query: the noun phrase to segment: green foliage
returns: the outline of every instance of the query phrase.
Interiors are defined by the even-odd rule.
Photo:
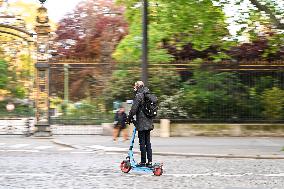
[[[262,117],[263,107],[261,103],[261,97],[259,92],[257,91],[259,90],[257,86],[255,87],[253,87],[249,88],[248,94],[248,98],[246,102],[247,102],[244,106],[243,111],[244,109],[244,114],[248,115],[247,116],[247,117],[250,116],[256,119],[261,119]]]
[[[6,61],[2,60],[0,60],[0,89],[4,89],[6,86],[8,82],[8,73],[7,75],[8,69],[8,65]]]
[[[264,76],[250,77],[245,79],[238,73],[220,72],[216,72],[197,69],[194,72],[190,82],[185,83],[181,83],[179,78],[175,72],[162,70],[150,71],[150,90],[158,96],[159,100],[159,106],[158,117],[163,118],[178,119],[227,121],[250,120],[275,120],[284,118],[283,108],[284,102],[284,94],[283,89],[280,89],[280,81],[271,76]],[[112,110],[112,101],[124,101],[128,99],[133,99],[133,92],[132,87],[134,82],[139,79],[136,73],[124,70],[122,65],[119,70],[115,71],[110,82],[107,86],[104,94],[102,97],[107,104],[109,110]]]
[[[278,34],[276,34],[268,37],[268,48],[264,50],[264,52],[262,56],[265,58],[269,58],[271,56],[275,56],[283,46],[284,42],[284,34],[282,33]],[[280,58],[279,56],[278,58]]]
[[[149,1],[149,60],[155,62],[163,62],[170,61],[172,58],[166,50],[162,48],[163,42],[166,41],[173,45],[180,47],[188,43],[192,44],[194,49],[201,51],[205,50],[211,46],[214,45],[222,44],[222,40],[228,33],[225,22],[225,16],[220,7],[214,6],[210,0],[197,1],[193,0],[185,0],[169,1],[160,0],[156,1]],[[141,55],[141,27],[141,5],[139,0],[117,0],[118,3],[126,7],[126,16],[129,23],[129,33],[120,43],[117,47],[115,52],[113,55],[115,59],[122,61],[132,61],[139,60]]]
[[[284,91],[276,87],[272,87],[278,85],[276,81],[271,77],[263,77],[257,78],[258,82],[254,83],[254,86],[250,87],[244,84],[239,78],[238,74],[234,73],[226,73],[228,72],[219,73],[204,71],[197,71],[194,72],[193,80],[195,84],[185,84],[181,90],[174,95],[166,96],[162,96],[159,111],[159,117],[171,118],[172,119],[182,118],[207,120],[227,120],[252,119],[268,119],[272,120],[283,119]]]
[[[271,88],[273,89],[266,89],[261,96],[263,105],[264,106],[264,110],[263,114],[266,119],[277,120],[283,118],[284,114],[284,108],[283,110],[284,104],[284,90],[282,90],[276,87]]]
[[[85,101],[87,100],[83,101],[79,102],[81,103],[76,103],[76,105],[70,108],[69,107],[68,114],[70,116],[79,118],[86,117],[92,117],[100,112],[98,109],[97,105],[89,101]]]
[[[184,85],[185,89],[180,91],[176,96],[170,97],[164,97],[164,102],[161,103],[161,109],[160,116],[164,116],[174,118],[178,116],[196,119],[206,119],[212,117],[219,119],[231,117],[234,118],[238,117],[239,111],[243,104],[245,87],[240,81],[236,75],[232,73],[218,73],[203,71],[196,71],[194,74],[195,85]],[[173,113],[170,114],[169,112],[173,107]]]
[[[28,88],[24,85],[29,86],[31,81],[32,83],[31,77],[33,73],[33,67],[31,57],[27,55],[20,55],[19,59],[18,60],[18,64],[15,64],[14,62],[2,60],[0,58],[0,89],[5,90],[6,95],[4,96],[8,96],[18,98],[25,98],[27,93],[28,93]]]
[[[26,90],[21,86],[17,86],[11,89],[10,90],[14,97],[22,99],[24,98],[26,94]]]
[[[119,100],[120,101],[124,101],[128,99],[133,99],[133,86],[135,82],[135,81],[139,80],[139,76],[136,74],[126,70],[117,70],[112,74],[112,78],[110,80],[107,84],[105,89],[103,93],[103,97],[105,100],[107,108],[110,109],[112,108],[112,102]]]
[[[0,104],[0,117],[14,117],[18,118],[19,117],[23,117],[34,116],[34,112],[33,108],[27,105],[17,104],[15,104],[15,108],[12,112],[8,112],[6,109],[7,101],[1,101]]]
[[[113,114],[105,111],[105,107],[103,106],[102,102],[95,100],[86,99],[79,102],[74,103],[76,104],[70,103],[67,105],[63,103],[62,105],[61,103],[61,110],[60,110],[63,114],[58,117],[54,118],[52,118],[52,122],[54,123],[67,124],[78,124],[82,125],[87,124],[100,124],[104,122],[108,122],[113,119]]]
[[[260,94],[265,90],[269,88],[272,88],[276,83],[275,79],[270,76],[264,76],[266,77],[255,78],[256,82],[255,80],[255,85],[254,87],[257,94]]]
[[[194,76],[195,82],[196,80],[196,85],[188,86],[185,94],[184,103],[191,107],[195,107],[193,112],[189,112],[193,117],[199,114],[199,118],[205,118],[213,115],[216,118],[227,118],[229,117],[234,118],[239,117],[240,110],[245,96],[244,95],[246,90],[245,86],[241,83],[236,74],[224,72],[220,73],[208,72],[200,71],[202,72],[197,71]]]
[[[167,69],[158,68],[160,69],[158,69],[151,72],[150,70],[149,86],[148,86],[151,92],[152,92],[159,97],[163,95],[172,95],[176,94],[181,86],[181,79],[179,75],[176,71],[172,71]]]
[[[183,106],[185,105],[181,103],[184,93],[183,89],[176,94],[171,96],[164,95],[160,97],[159,109],[158,113],[158,117],[163,118],[168,118],[177,119],[184,118],[188,118],[188,113],[186,109],[187,106]]]
[[[243,36],[248,37],[252,41],[259,37],[261,35],[267,35],[270,39],[271,33],[276,33],[281,35],[283,28],[284,30],[284,25],[282,21],[284,18],[284,4],[280,2],[283,0],[233,0],[235,1],[227,0],[214,0],[225,9],[230,9],[235,14],[230,13],[228,14],[231,25],[236,29],[239,28],[236,32],[237,32],[237,36]],[[272,48],[273,50],[273,46],[269,46]],[[276,39],[274,42],[277,43]]]
[[[139,72],[138,72],[140,68],[135,66],[131,66],[132,70],[130,70],[122,64],[118,65],[119,69],[113,72],[112,76],[110,80],[106,86],[102,98],[104,99],[108,109],[112,109],[112,102],[117,101],[125,101],[129,99],[133,99],[133,85],[137,80],[141,80]],[[150,91],[159,97],[163,95],[174,95],[179,90],[181,82],[180,76],[174,71],[160,69],[154,70],[149,72],[149,87]]]

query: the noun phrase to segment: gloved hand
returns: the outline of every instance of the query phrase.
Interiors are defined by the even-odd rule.
[[[126,124],[130,125],[131,121],[132,123],[132,118],[128,116],[126,120]]]

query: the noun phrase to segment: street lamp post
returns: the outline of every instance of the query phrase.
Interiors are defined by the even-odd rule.
[[[143,0],[143,8],[142,25],[142,61],[142,80],[146,86],[148,83],[148,0]]]

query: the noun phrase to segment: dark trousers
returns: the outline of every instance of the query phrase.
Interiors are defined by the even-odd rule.
[[[146,163],[146,154],[147,152],[147,156],[148,162],[152,162],[152,152],[150,140],[150,130],[145,130],[147,131],[138,131],[138,135],[140,148],[141,154],[141,163]]]

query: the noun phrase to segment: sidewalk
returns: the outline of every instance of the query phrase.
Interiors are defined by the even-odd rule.
[[[227,158],[244,158],[267,159],[284,159],[284,151],[281,151],[284,146],[284,138],[268,137],[172,137],[168,138],[152,137],[151,141],[154,155],[178,156],[191,157],[204,157]],[[127,153],[130,141],[123,142],[121,137],[118,142],[113,142],[110,136],[91,135],[69,136],[55,135],[52,140],[54,143],[80,149],[95,150],[102,150],[108,152],[112,152]],[[134,148],[135,152],[139,152],[138,138],[136,138]]]

